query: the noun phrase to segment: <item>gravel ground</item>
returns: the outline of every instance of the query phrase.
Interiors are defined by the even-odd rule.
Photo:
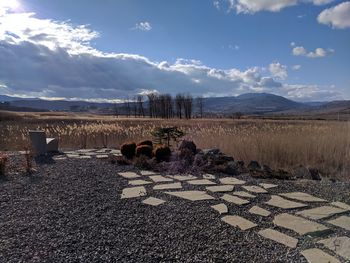
[[[151,186],[146,186],[149,196],[161,198],[168,201],[157,207],[148,206],[141,203],[144,198],[120,199],[121,190],[127,186],[128,180],[118,176],[117,172],[133,169],[131,167],[112,164],[106,160],[88,159],[74,159],[39,164],[31,177],[13,169],[7,179],[0,180],[0,262],[307,262],[300,255],[300,249],[314,247],[315,240],[307,237],[299,238],[298,249],[288,249],[282,245],[263,238],[257,234],[258,230],[273,226],[272,221],[275,214],[282,211],[261,204],[270,198],[261,194],[248,205],[242,208],[234,205],[229,205],[229,214],[242,216],[259,224],[258,228],[242,231],[228,225],[220,220],[220,215],[208,206],[221,202],[218,200],[191,202],[167,195],[159,191],[153,191]],[[264,180],[264,182],[279,184],[278,188],[269,190],[270,193],[293,191],[303,191],[331,201],[341,201],[349,203],[350,197],[349,191],[350,183],[285,181]],[[266,219],[248,213],[249,208],[256,204],[272,211],[272,215]],[[238,177],[254,184],[263,182],[247,176]],[[194,186],[183,182],[184,189],[203,189],[206,187]],[[341,230],[334,228],[334,235],[350,235]],[[14,156],[11,161],[14,168],[21,159]],[[278,229],[297,238],[294,232]]]

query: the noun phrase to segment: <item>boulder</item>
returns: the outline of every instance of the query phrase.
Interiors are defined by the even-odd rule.
[[[261,166],[260,165],[257,161],[251,161],[248,166],[248,168],[250,171],[261,170]]]
[[[192,141],[187,140],[183,140],[180,144],[178,148],[178,149],[180,152],[186,149],[192,152],[193,155],[196,154],[197,150],[197,148],[194,142]]]

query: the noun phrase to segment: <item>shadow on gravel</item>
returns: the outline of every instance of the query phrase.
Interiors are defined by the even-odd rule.
[[[53,154],[47,154],[49,155],[44,155],[36,156],[34,159],[37,164],[55,164],[55,162],[52,157],[55,155]]]

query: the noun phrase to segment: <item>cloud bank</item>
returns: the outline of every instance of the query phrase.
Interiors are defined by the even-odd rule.
[[[188,92],[194,95],[215,96],[237,95],[249,92],[268,92],[296,99],[328,100],[342,97],[339,93],[326,87],[302,85],[291,85],[284,82],[288,76],[286,66],[276,62],[270,64],[268,73],[263,67],[253,67],[243,70],[234,68],[228,69],[220,69],[207,66],[197,60],[179,59],[172,63],[167,61],[157,62],[136,54],[106,53],[96,49],[91,45],[91,41],[100,36],[97,32],[84,25],[75,26],[67,22],[36,18],[34,13],[13,13],[5,12],[0,18],[0,93],[10,95],[24,95],[33,97],[79,99],[102,101],[106,101],[127,98],[141,93],[146,94],[150,91],[175,94]]]
[[[336,29],[341,29],[350,28],[350,2],[348,1],[349,2],[344,2],[339,4],[334,7],[326,9],[320,13],[317,19],[319,23],[329,25]]]

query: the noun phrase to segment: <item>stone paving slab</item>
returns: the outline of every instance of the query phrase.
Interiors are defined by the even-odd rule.
[[[229,216],[223,216],[221,220],[228,224],[232,226],[237,227],[244,231],[245,230],[247,230],[253,228],[257,226],[256,224],[242,217],[238,216],[233,216],[227,215]]]
[[[287,198],[296,200],[306,202],[326,202],[326,200],[316,197],[313,196],[309,194],[301,192],[293,192],[289,193],[280,193],[279,195]]]
[[[229,195],[230,194],[225,194],[220,198],[228,202],[238,205],[243,205],[248,204],[251,202],[249,201],[244,199],[238,198],[240,197]]]
[[[180,182],[175,183],[155,185],[153,188],[155,190],[165,190],[178,189],[182,189],[182,186]]]
[[[165,176],[157,175],[150,175],[149,178],[153,181],[157,183],[160,182],[173,182],[173,179],[164,177]]]
[[[229,192],[233,191],[234,187],[233,185],[220,185],[218,186],[210,186],[206,187],[206,190],[213,192]]]
[[[225,177],[218,180],[223,184],[228,185],[242,185],[246,183],[245,181],[237,179],[238,178],[229,177]]]
[[[341,263],[339,260],[323,251],[319,249],[315,248],[311,249],[308,249],[301,252],[302,255],[304,256],[308,263]]]
[[[343,237],[334,237],[322,240],[318,242],[318,243],[322,244],[328,248],[329,249],[333,251],[338,255],[348,260],[350,260],[350,238],[345,236],[341,236]]]
[[[191,180],[186,183],[188,183],[192,185],[215,185],[216,183],[207,179],[200,179],[196,180]]]
[[[350,217],[348,216],[341,216],[337,218],[332,220],[327,221],[327,223],[329,223],[333,225],[337,226],[346,230],[350,231]]]
[[[157,206],[166,202],[167,201],[158,198],[150,197],[146,199],[141,202],[148,205]]]
[[[100,155],[96,155],[96,158],[99,159],[105,159],[109,157],[108,155],[98,154]]]
[[[176,180],[181,181],[186,181],[193,180],[197,179],[197,177],[190,175],[168,175],[168,177],[169,177]]]
[[[67,154],[65,155],[69,158],[78,158],[81,156],[78,154]]]
[[[279,186],[275,184],[264,183],[260,183],[259,185],[264,188],[267,189],[275,188]]]
[[[262,208],[258,206],[253,206],[249,211],[250,213],[266,217],[270,215],[272,213],[270,212],[269,211]]]
[[[209,195],[204,191],[179,191],[177,192],[164,192],[167,194],[175,196],[188,200],[192,201],[211,200],[215,199],[215,198]]]
[[[233,195],[241,197],[250,198],[256,198],[256,196],[244,191],[236,191],[232,192]]]
[[[338,208],[331,206],[320,206],[322,207],[318,207],[301,211],[296,213],[298,215],[309,218],[315,220],[327,218],[337,214],[340,214],[345,212],[347,211],[340,208]]]
[[[272,206],[285,209],[292,209],[296,208],[307,207],[307,205],[302,203],[292,201],[288,200],[276,195],[272,195],[270,200],[268,202],[264,202],[267,204],[271,206]]]
[[[141,175],[146,176],[152,175],[156,175],[156,173],[152,171],[142,170],[140,171]]]
[[[269,192],[265,189],[258,186],[257,186],[251,185],[253,186],[242,186],[244,189],[250,192],[255,193],[260,193],[262,194],[267,193]]]
[[[147,195],[146,189],[142,186],[140,187],[136,187],[124,188],[122,191],[121,199],[131,198],[140,197]]]
[[[203,179],[214,180],[216,179],[216,176],[211,174],[203,174],[202,178],[203,176]]]
[[[129,184],[135,186],[143,185],[152,184],[152,182],[144,180],[133,180],[129,181]]]
[[[76,152],[83,153],[87,153],[95,151],[97,149],[80,149],[75,151]]]
[[[140,176],[134,172],[119,172],[118,174],[123,177],[127,179],[141,178],[140,177]]]
[[[211,208],[212,208],[218,212],[220,213],[218,214],[224,214],[228,213],[228,209],[226,205],[222,203],[220,204],[219,204],[211,206]]]
[[[301,235],[307,235],[316,236],[329,233],[332,232],[329,228],[323,225],[300,217],[285,213],[283,213],[278,215],[274,217],[273,223],[278,226],[288,229],[289,229]]]
[[[259,230],[258,234],[268,239],[270,239],[274,241],[284,245],[291,248],[296,248],[296,247],[298,243],[298,239],[292,237],[278,231],[271,229],[265,229],[260,231]]]
[[[341,208],[345,210],[350,211],[350,205],[347,204],[342,202],[332,202],[331,205]]]

